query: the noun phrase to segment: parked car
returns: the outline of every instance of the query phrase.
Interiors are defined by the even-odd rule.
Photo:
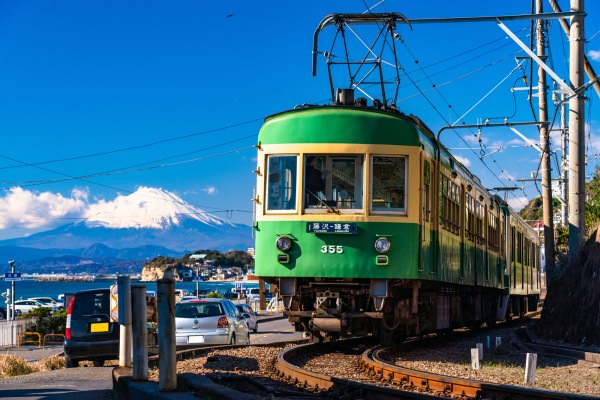
[[[246,321],[232,302],[223,298],[205,298],[182,301],[176,304],[175,322],[176,326],[176,346],[232,344],[241,343],[250,344],[250,335]]]
[[[236,304],[236,307],[246,321],[249,330],[251,330],[256,334],[258,330],[258,320],[257,313],[253,310],[251,306],[246,304],[242,303],[240,304]]]
[[[231,300],[234,299],[238,299],[238,293],[230,291],[228,291],[223,294],[224,298]]]
[[[15,316],[20,316],[28,312],[40,307],[46,306],[42,303],[35,300],[31,300],[27,299],[29,300],[19,300],[15,301],[14,306],[15,312]]]
[[[43,304],[44,306],[49,307],[53,310],[51,311],[56,311],[63,308],[63,303],[57,300],[50,297],[35,297],[27,299],[37,301]]]
[[[67,308],[67,318],[64,345],[65,364],[67,368],[77,367],[81,360],[92,360],[94,365],[101,366],[105,360],[119,358],[119,339],[120,333],[118,323],[110,320],[110,289],[106,289],[95,289],[78,292],[72,295]]]
[[[184,296],[180,299],[178,300],[176,299],[177,302],[193,300],[197,299],[196,298],[195,296],[187,295],[189,296]]]
[[[260,293],[259,288],[251,288],[247,290],[247,297],[251,299],[254,299],[258,300],[260,297]]]

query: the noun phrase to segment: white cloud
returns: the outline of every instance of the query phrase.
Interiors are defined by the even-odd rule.
[[[468,158],[457,155],[454,155],[455,158],[462,164],[466,167],[470,167],[471,166],[471,162]]]
[[[524,197],[509,198],[508,197],[507,202],[511,208],[518,212],[528,204],[529,204],[529,200],[527,197],[523,196]]]
[[[75,189],[71,192],[71,197],[65,197],[59,193],[43,192],[36,192],[25,190],[19,187],[14,187],[9,189],[7,195],[0,199],[0,229],[37,229],[43,227],[50,227],[59,225],[65,223],[64,218],[78,218],[82,216],[87,206],[87,190]]]
[[[218,192],[217,188],[214,186],[209,186],[203,189],[203,191],[207,193],[209,195],[216,195]]]
[[[600,61],[600,51],[596,50],[590,50],[587,55],[588,55],[588,57],[595,61]]]

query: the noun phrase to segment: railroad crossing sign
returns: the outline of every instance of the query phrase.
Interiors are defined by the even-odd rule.
[[[7,281],[20,281],[22,280],[21,275],[21,273],[13,272],[15,273],[9,272],[8,272],[4,274],[4,280]]]

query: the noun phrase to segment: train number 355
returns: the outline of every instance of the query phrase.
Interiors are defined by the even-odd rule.
[[[344,249],[343,246],[339,245],[332,245],[326,246],[328,245],[325,245],[321,246],[321,253],[326,254],[340,254],[344,253]]]

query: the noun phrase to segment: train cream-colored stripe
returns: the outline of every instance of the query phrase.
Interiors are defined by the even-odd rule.
[[[258,155],[258,163],[261,173],[258,177],[257,183],[258,199],[256,218],[260,221],[306,220],[307,219],[323,221],[337,221],[342,220],[350,222],[392,222],[419,223],[419,210],[421,197],[420,184],[421,179],[417,177],[421,173],[419,153],[422,149],[412,146],[384,145],[341,143],[333,143],[317,144],[312,143],[308,144],[283,144],[261,145]],[[363,179],[363,186],[364,200],[367,207],[359,214],[345,213],[341,215],[330,213],[317,213],[305,214],[301,208],[301,196],[298,196],[299,207],[296,211],[264,214],[264,201],[262,197],[265,192],[266,156],[272,154],[286,154],[293,155],[314,154],[365,154],[368,161],[372,155],[389,155],[408,156],[408,171],[405,196],[407,200],[406,215],[392,214],[369,214],[370,195],[371,167],[370,162],[366,162]],[[298,173],[298,188],[304,188],[303,174]]]

